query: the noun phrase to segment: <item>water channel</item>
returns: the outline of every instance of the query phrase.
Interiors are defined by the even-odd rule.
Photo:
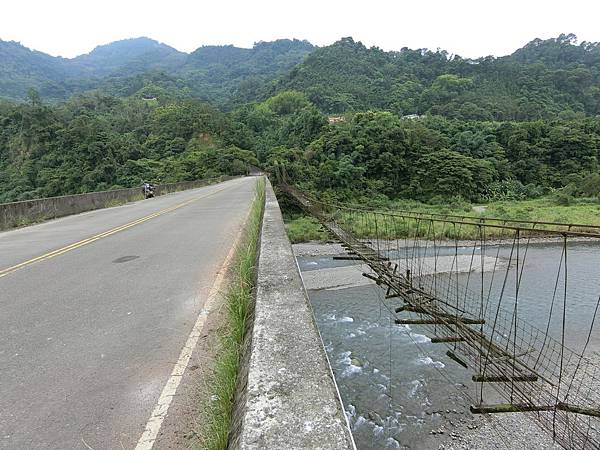
[[[340,389],[346,411],[359,449],[405,448],[416,449],[436,449],[454,435],[475,429],[479,425],[469,411],[469,405],[477,394],[477,387],[471,380],[472,374],[445,356],[447,348],[443,345],[431,343],[425,332],[417,326],[395,325],[386,307],[391,302],[384,299],[385,291],[373,284],[344,288],[309,290],[309,295],[320,331]],[[530,244],[526,256],[526,269],[518,296],[519,317],[543,331],[547,328],[549,307],[553,296],[557,298],[549,333],[556,339],[561,339],[562,303],[564,297],[554,295],[558,264],[562,249],[559,243]],[[593,312],[600,293],[600,247],[593,242],[570,243],[568,250],[568,290],[566,314],[567,324],[565,341],[569,347],[580,351],[587,337]],[[358,276],[363,270],[357,262],[332,260],[331,256],[298,256],[298,262],[302,273],[334,267],[355,266]],[[464,285],[468,280],[470,289],[479,292],[483,277],[460,274],[457,281]],[[597,355],[600,350],[600,328],[596,328],[586,354]],[[511,245],[496,247],[499,258],[505,261],[510,258]],[[507,308],[513,306],[515,293],[506,288],[503,299]],[[488,272],[483,275],[484,287],[489,285],[492,274]],[[502,283],[495,283],[492,295],[497,297]],[[473,247],[463,247],[460,252],[469,255]],[[446,252],[451,255],[455,250],[449,247]]]

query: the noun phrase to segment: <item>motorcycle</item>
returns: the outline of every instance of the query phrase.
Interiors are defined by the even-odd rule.
[[[150,198],[154,198],[155,194],[155,187],[152,185],[148,183],[146,183],[145,185],[144,183],[143,190],[144,198],[146,199]]]

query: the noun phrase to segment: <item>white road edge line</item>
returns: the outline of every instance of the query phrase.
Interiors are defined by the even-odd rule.
[[[163,422],[167,416],[167,413],[194,350],[201,335],[205,322],[215,303],[217,298],[220,294],[222,285],[226,274],[238,247],[243,232],[246,227],[251,209],[249,209],[248,215],[244,221],[224,262],[218,272],[205,303],[189,336],[183,348],[170,376],[165,385],[149,419],[146,425],[145,429],[134,450],[151,450],[153,447]]]

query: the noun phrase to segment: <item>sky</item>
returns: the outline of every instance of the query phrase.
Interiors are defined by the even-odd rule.
[[[241,47],[251,47],[255,42],[287,38],[305,39],[319,46],[329,45],[342,37],[350,36],[368,46],[376,46],[386,50],[398,50],[404,47],[414,48],[445,49],[450,53],[472,58],[489,55],[502,56],[510,53],[536,37],[544,39],[557,36],[561,33],[575,33],[581,41],[600,41],[600,1],[596,0],[477,0],[360,0],[298,0],[291,2],[284,0],[142,0],[2,0],[0,19],[0,39],[17,41],[30,48],[57,56],[71,57],[91,51],[95,46],[126,38],[147,36],[188,53],[203,45],[232,44]]]

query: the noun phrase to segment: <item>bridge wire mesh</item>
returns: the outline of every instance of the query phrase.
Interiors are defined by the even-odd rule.
[[[461,362],[477,372],[473,379],[488,381],[479,383],[478,406],[484,406],[484,384],[492,386],[498,395],[517,411],[523,411],[551,433],[556,442],[568,449],[600,448],[600,376],[597,364],[585,354],[591,337],[600,298],[592,319],[586,344],[579,354],[566,346],[566,317],[569,298],[568,240],[583,236],[600,241],[600,228],[565,224],[552,228],[550,224],[521,221],[502,224],[499,219],[471,219],[467,216],[430,215],[408,212],[391,212],[329,204],[292,192],[297,199],[370,268],[369,277],[386,289],[385,298],[398,300],[398,308],[389,310],[400,323],[408,318],[428,330],[432,337],[445,342],[452,354]],[[532,239],[550,236],[562,238],[561,254],[556,263],[556,274],[545,330],[541,330],[521,318],[519,303],[523,282],[527,280],[527,257]],[[560,338],[554,337],[556,309],[560,314]],[[562,295],[560,308],[555,304],[560,290]],[[480,285],[472,288],[478,277]]]

